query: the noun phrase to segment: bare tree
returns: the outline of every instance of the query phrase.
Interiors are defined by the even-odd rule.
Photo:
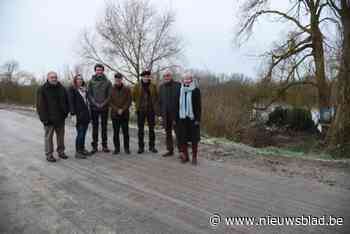
[[[143,69],[152,69],[158,71],[171,67],[182,52],[182,43],[179,37],[173,31],[175,16],[172,11],[159,12],[152,6],[148,0],[131,0],[125,1],[110,2],[106,4],[103,19],[98,22],[96,28],[96,36],[84,32],[82,46],[82,57],[90,61],[102,63],[112,71],[118,71],[138,80]],[[128,79],[132,84],[134,79]]]
[[[19,67],[19,63],[15,60],[10,60],[6,62],[1,66],[1,75],[2,81],[7,82],[12,82],[14,78],[16,72],[18,71]]]
[[[269,68],[265,77],[267,79],[271,79],[274,71],[277,67],[286,62],[290,63],[284,78],[285,84],[278,93],[283,93],[290,87],[297,85],[314,85],[318,90],[319,108],[329,108],[330,104],[330,87],[326,77],[325,68],[325,57],[324,52],[325,38],[321,31],[322,24],[328,21],[334,21],[334,18],[330,17],[325,10],[328,4],[326,0],[291,0],[291,7],[285,11],[276,10],[268,7],[269,0],[249,0],[244,3],[242,11],[243,13],[238,37],[250,36],[252,32],[253,27],[262,16],[271,15],[291,24],[293,28],[284,42],[279,44],[277,48],[267,53],[271,60]],[[298,80],[293,80],[301,65],[308,63],[313,60],[314,80],[305,81],[300,76]]]
[[[15,84],[15,76],[17,72],[19,67],[19,63],[15,60],[10,60],[1,65],[0,68],[1,69],[0,76],[0,85],[1,91],[0,98],[5,101],[8,102],[9,98],[8,88],[13,85]]]

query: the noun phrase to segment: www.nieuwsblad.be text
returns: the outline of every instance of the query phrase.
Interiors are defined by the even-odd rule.
[[[344,217],[337,217],[329,215],[317,216],[308,215],[284,217],[272,216],[256,217],[252,216],[246,217],[240,216],[224,217],[219,214],[213,214],[209,219],[209,223],[211,227],[216,227],[220,225],[231,226],[340,226],[344,225]]]

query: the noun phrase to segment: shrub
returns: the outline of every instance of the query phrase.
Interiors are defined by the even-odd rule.
[[[24,105],[35,105],[36,89],[37,91],[38,86],[36,85],[31,85],[25,86],[19,85],[15,83],[8,83],[8,84],[0,82],[0,102],[4,102],[17,104]]]
[[[276,125],[274,126],[280,127],[285,126],[287,123],[287,109],[285,109],[281,107],[277,107],[276,109],[269,114],[267,124],[269,126]]]
[[[315,125],[312,119],[311,112],[307,110],[301,108],[285,109],[281,107],[279,107],[269,114],[269,119],[267,123],[268,127],[273,125],[279,127],[285,127],[292,130],[297,131],[312,131],[315,129]]]

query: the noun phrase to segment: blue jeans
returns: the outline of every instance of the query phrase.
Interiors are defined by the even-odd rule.
[[[88,127],[88,124],[78,124],[76,127],[77,131],[76,144],[76,151],[79,152],[84,150],[85,148],[85,139]]]

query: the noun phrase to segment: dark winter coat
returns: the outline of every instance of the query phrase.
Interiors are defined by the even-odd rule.
[[[36,105],[37,112],[42,123],[46,126],[50,125],[59,126],[64,124],[66,118],[69,112],[69,104],[68,95],[66,90],[64,86],[59,83],[57,85],[53,85],[47,82],[37,90]]]
[[[90,104],[91,109],[94,110],[99,111],[103,111],[108,110],[108,106],[110,97],[111,95],[112,85],[111,81],[107,79],[106,75],[98,76],[94,75],[90,81],[88,85],[88,97]],[[96,104],[101,104],[103,108],[98,108]]]
[[[110,97],[111,117],[113,119],[121,118],[124,119],[129,119],[129,109],[131,105],[132,101],[131,92],[129,88],[123,85],[122,87],[117,87],[119,86],[114,85],[112,90],[111,99]],[[118,115],[118,109],[122,109],[123,111],[122,115]]]
[[[192,103],[194,116],[194,120],[192,120],[188,118],[184,119],[180,119],[178,114],[177,127],[177,136],[179,144],[184,144],[190,142],[197,144],[200,140],[200,124],[196,124],[196,123],[200,123],[201,119],[201,111],[202,113],[201,104],[201,95],[200,90],[199,88],[195,88],[192,92]]]
[[[171,119],[175,120],[177,118],[179,110],[179,102],[181,85],[179,82],[175,81],[170,81],[170,82],[162,84],[159,89],[159,99],[160,113],[164,120],[167,116],[167,113],[171,115]]]
[[[87,103],[76,88],[72,86],[69,90],[70,106],[70,110],[71,114],[76,115],[77,123],[77,125],[81,125],[79,124],[85,125],[89,124],[91,120],[91,116],[89,104]]]

